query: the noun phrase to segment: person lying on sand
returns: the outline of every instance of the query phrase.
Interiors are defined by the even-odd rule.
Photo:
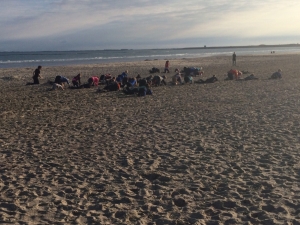
[[[229,76],[225,79],[228,80],[233,80],[233,79],[237,80],[241,78],[242,72],[235,69],[231,69],[231,70],[227,72],[227,76]]]
[[[247,80],[245,81],[250,80],[257,80],[258,78],[254,76],[256,75],[252,74],[248,76],[243,79],[243,80]]]
[[[73,86],[75,87],[79,87],[81,84],[81,75],[79,72],[79,74],[75,76],[72,80]]]
[[[201,66],[200,68],[194,67],[184,67],[183,72],[185,75],[191,76],[195,76],[199,75],[202,76],[204,72],[203,71]]]
[[[125,87],[127,88],[123,89],[123,93],[127,95],[132,95],[137,94],[135,95],[142,97],[140,96],[152,95],[152,91],[151,89],[144,86],[140,86],[142,87]]]
[[[278,69],[278,71],[273,73],[270,78],[271,79],[281,79],[282,77],[282,73],[281,75],[282,70],[280,69]]]
[[[205,80],[205,81],[201,79],[196,82],[197,83],[214,83],[219,80],[217,78],[214,74],[212,77]]]

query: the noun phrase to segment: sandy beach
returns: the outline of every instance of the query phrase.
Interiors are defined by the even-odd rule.
[[[255,74],[260,80],[246,81],[226,81],[224,74],[231,69],[231,57],[220,56],[192,59],[170,60],[171,73],[166,75],[168,83],[175,69],[191,66],[203,67],[204,73],[203,80],[215,74],[219,81],[212,84],[190,84],[153,87],[153,95],[144,97],[127,96],[119,92],[97,93],[96,88],[75,90],[70,89],[51,91],[47,80],[54,80],[56,75],[64,75],[70,79],[80,72],[85,82],[90,75],[100,76],[103,72],[117,75],[127,69],[134,78],[138,73],[143,77],[149,76],[149,69],[156,67],[163,70],[165,60],[104,64],[49,67],[42,67],[42,79],[40,85],[25,86],[26,82],[32,82],[32,73],[35,68],[0,69],[0,224],[133,224],[148,225],[177,224],[184,225],[199,224],[300,224],[300,83],[300,55],[285,55],[273,54],[257,56],[237,56],[237,69]],[[278,68],[282,69],[283,78],[279,80],[268,79]]]

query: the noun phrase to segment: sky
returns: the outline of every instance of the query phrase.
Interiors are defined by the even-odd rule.
[[[214,46],[223,46],[288,44],[300,42],[300,31],[298,23],[300,19],[300,0],[294,0],[194,0],[54,0],[0,0],[0,51],[36,51],[79,50],[126,49],[172,48]]]

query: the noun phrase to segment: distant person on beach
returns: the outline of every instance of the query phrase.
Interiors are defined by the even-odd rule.
[[[75,87],[79,87],[81,84],[81,75],[79,72],[79,74],[75,76],[72,80],[73,86]]]
[[[168,59],[165,63],[165,68],[164,73],[169,73],[170,72],[169,69],[170,64]]]
[[[34,80],[33,84],[39,84],[39,78],[41,78],[40,72],[41,73],[42,66],[38,66],[33,73],[33,82]]]
[[[234,52],[232,56],[232,65],[236,65],[236,53]]]
[[[282,70],[280,69],[277,70],[279,71],[272,73],[274,74],[272,74],[270,79],[281,79],[282,77],[282,73],[281,75]]]

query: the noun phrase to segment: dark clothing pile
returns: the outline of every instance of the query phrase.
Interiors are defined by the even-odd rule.
[[[153,73],[160,73],[160,69],[154,67],[150,70],[148,71],[152,74]]]
[[[197,82],[199,83],[213,83],[219,80],[214,76],[212,77],[205,80],[205,81],[201,79]]]

